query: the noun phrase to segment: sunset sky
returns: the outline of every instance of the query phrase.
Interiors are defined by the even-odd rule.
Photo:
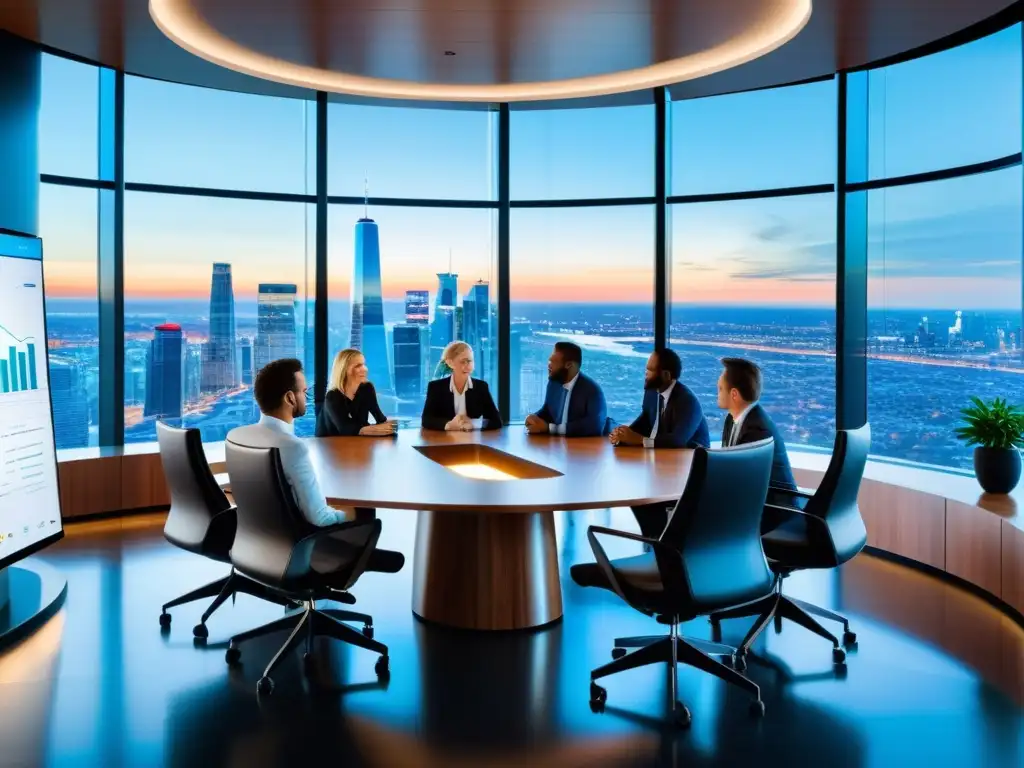
[[[1016,168],[975,177],[869,193],[871,305],[1020,307],[1022,171]],[[312,193],[312,108],[305,102],[228,93],[129,78],[126,91],[126,176],[132,181],[266,191]],[[995,158],[1021,150],[1020,29],[1015,28],[966,47],[873,73],[870,82],[870,163],[872,177],[900,175]],[[832,194],[672,207],[670,212],[673,302],[830,306],[835,292],[835,200]],[[213,199],[128,192],[125,207],[126,298],[208,297],[212,261],[232,262],[237,296],[253,296],[258,282],[293,282],[313,293],[313,209],[305,204]],[[672,108],[672,193],[691,194],[825,183],[835,179],[835,83],[825,83],[676,103]],[[331,105],[329,113],[329,193],[360,196],[366,177],[372,195],[493,200],[493,113]],[[651,206],[512,210],[512,300],[652,302],[654,214]],[[512,113],[511,190],[514,199],[638,196],[653,194],[653,106]],[[488,209],[375,208],[369,213],[380,225],[384,291],[394,298],[413,288],[433,290],[451,255],[463,295],[475,279],[494,279],[496,215]],[[95,178],[97,75],[87,66],[45,55],[40,139],[42,172]],[[49,296],[95,296],[97,192],[43,185],[40,210]],[[358,206],[334,205],[329,216],[330,293],[335,299],[348,296]]]

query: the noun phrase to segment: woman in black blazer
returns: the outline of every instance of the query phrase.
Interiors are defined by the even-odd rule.
[[[337,353],[332,367],[328,391],[316,422],[315,435],[319,437],[346,436],[389,436],[395,433],[397,422],[389,421],[380,409],[374,387],[367,379],[368,372],[363,354],[356,349],[344,349]],[[368,418],[372,415],[376,423],[371,425]]]
[[[500,429],[502,425],[500,415],[485,381],[471,378],[474,365],[472,348],[466,342],[456,341],[448,345],[442,359],[451,371],[451,375],[429,382],[422,417],[422,427],[426,429],[453,431],[463,431]]]

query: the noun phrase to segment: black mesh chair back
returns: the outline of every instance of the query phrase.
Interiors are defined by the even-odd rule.
[[[773,578],[762,548],[760,535],[761,521],[772,468],[774,440],[769,439],[722,449],[695,448],[687,482],[680,499],[671,513],[661,540],[680,552],[678,583],[667,587],[669,592],[680,591],[698,614],[759,598],[770,590]],[[660,568],[664,574],[668,565],[662,563],[662,555],[658,555]]]
[[[236,522],[233,506],[215,480],[204,453],[199,429],[180,429],[157,421],[157,432],[162,466],[171,497],[171,505],[164,529],[164,535],[170,542],[183,549],[212,558],[227,561],[234,536]]]
[[[816,492],[807,502],[804,510],[807,514],[825,520],[829,540],[815,543],[819,548],[831,548],[835,554],[835,565],[843,564],[860,552],[867,542],[866,528],[858,506],[858,496],[870,445],[870,425],[866,424],[858,429],[837,431],[830,463]]]

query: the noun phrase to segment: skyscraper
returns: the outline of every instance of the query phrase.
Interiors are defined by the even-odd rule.
[[[180,419],[182,412],[184,381],[184,340],[181,326],[171,322],[156,326],[150,346],[147,369],[146,401],[143,416],[167,419]]]
[[[85,373],[83,364],[74,358],[51,354],[49,356],[49,380],[53,414],[56,449],[87,447],[89,443],[89,406],[85,384]]]
[[[236,329],[231,264],[225,263],[214,263],[213,268],[210,301],[210,313],[208,341],[203,347],[203,352],[201,371],[203,392],[215,392],[232,388],[238,385],[235,355],[235,339]]]
[[[424,383],[429,372],[429,329],[426,325],[405,323],[394,326],[393,334],[395,386],[397,397],[403,402],[399,402],[399,415],[413,415],[419,411],[425,389]]]
[[[251,386],[254,380],[253,369],[253,350],[252,339],[245,337],[240,340],[239,347],[239,357],[241,366],[240,379],[242,384],[246,386]]]
[[[349,346],[362,351],[376,388],[386,394],[393,393],[391,373],[383,315],[383,308],[378,225],[371,219],[365,216],[357,221],[355,231],[354,275],[351,290],[352,317]]]
[[[475,375],[481,378],[487,378],[490,344],[490,322],[489,285],[486,281],[480,280],[472,286],[463,300],[462,313],[462,339],[473,347],[475,354]]]
[[[407,324],[427,324],[429,320],[429,292],[421,290],[406,290],[405,307],[405,320]]]
[[[258,314],[257,333],[254,358],[254,375],[268,363],[276,359],[296,357],[297,345],[295,314],[295,306],[297,295],[297,286],[293,284],[261,283],[258,287]]]
[[[458,281],[458,275],[449,271],[445,273],[437,273],[439,281],[437,295],[435,299],[434,319],[431,328],[431,347],[432,359],[435,364],[439,360],[444,349],[456,336],[456,306],[458,299],[457,287]]]

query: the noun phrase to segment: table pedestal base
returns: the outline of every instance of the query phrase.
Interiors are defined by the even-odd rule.
[[[535,628],[559,619],[563,614],[553,514],[549,512],[525,513],[481,513],[438,511],[421,511],[418,518],[414,562],[413,611],[420,618],[443,625],[473,630],[509,630]]]

